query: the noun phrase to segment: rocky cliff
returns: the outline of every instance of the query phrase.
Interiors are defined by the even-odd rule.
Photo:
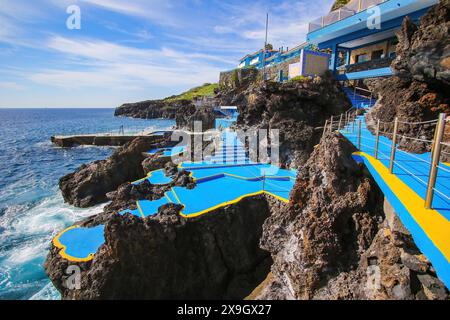
[[[250,86],[247,90],[240,94],[238,99],[243,101],[239,106],[238,126],[243,129],[280,129],[280,159],[283,164],[294,167],[301,167],[308,158],[314,147],[319,141],[323,131],[320,128],[330,116],[343,113],[352,106],[337,84],[328,74],[322,78],[310,79],[306,78],[300,81],[292,81],[285,83],[268,82]]]
[[[386,122],[392,122],[396,117],[405,122],[418,122],[438,119],[439,113],[450,113],[450,0],[441,0],[439,5],[435,6],[422,18],[418,27],[408,18],[404,20],[401,30],[398,34],[399,43],[397,47],[397,56],[391,67],[395,75],[387,79],[366,82],[380,97],[379,103],[369,115],[369,119],[380,120]],[[431,125],[426,126],[418,125],[400,125],[398,133],[411,137],[429,140],[433,139],[435,126]],[[423,152],[430,151],[430,144],[400,138],[400,147],[413,152]],[[387,125],[381,128],[385,131],[392,131],[392,125]],[[446,139],[450,139],[449,134]]]
[[[201,107],[191,106],[178,111],[175,118],[176,120],[177,128],[191,130],[189,131],[194,131],[195,122],[201,122],[202,128],[203,131],[215,128],[215,120],[217,116],[214,111],[212,106],[203,106]]]
[[[105,160],[97,161],[87,165],[83,165],[74,172],[65,176],[60,179],[59,184],[65,202],[75,206],[84,208],[107,201],[107,193],[115,190],[123,183],[139,179],[145,176],[144,169],[141,164],[145,158],[142,153],[147,151],[157,146],[143,138],[139,138],[114,151],[112,156]]]
[[[151,100],[147,101],[133,103],[128,103],[116,108],[115,112],[115,116],[123,116],[135,118],[147,119],[160,118],[171,119],[175,119],[176,113],[183,109],[192,107],[194,103],[190,100],[177,100],[173,101],[161,100]]]
[[[445,299],[449,296],[444,286],[437,278],[430,264],[419,251],[415,245],[410,234],[403,226],[387,202],[383,208],[383,195],[367,171],[353,160],[351,155],[355,148],[339,134],[328,134],[314,151],[308,161],[301,168],[288,205],[275,210],[264,225],[261,247],[271,253],[273,261],[271,277],[259,291],[255,298],[262,299]]]

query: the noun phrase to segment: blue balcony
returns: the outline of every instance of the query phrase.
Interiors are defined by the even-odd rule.
[[[439,0],[354,0],[349,2],[346,6],[314,21],[309,24],[309,32],[307,36],[308,42],[316,45],[320,48],[326,48],[330,42],[334,42],[338,40],[343,42],[351,40],[353,34],[359,32],[360,37],[375,33],[392,28],[400,26],[404,17],[408,15],[417,19],[424,14],[427,9],[439,2]],[[376,7],[380,10],[381,18],[381,29],[369,29],[367,21],[372,21],[371,17],[374,13],[373,7]]]
[[[387,61],[395,54],[395,46],[396,34],[399,30],[406,15],[417,23],[420,19],[432,6],[437,4],[440,0],[352,0],[344,7],[310,23],[310,31],[307,36],[308,42],[322,50],[331,50],[330,68],[339,80],[356,80],[371,77],[389,76],[393,73],[388,68],[390,64],[378,65],[374,62],[381,59]],[[364,68],[360,69],[358,65],[362,61]]]

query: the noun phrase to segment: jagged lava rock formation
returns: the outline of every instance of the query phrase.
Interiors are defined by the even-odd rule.
[[[262,225],[269,214],[269,208],[264,197],[247,198],[235,205],[219,209],[199,218],[189,219],[182,218],[178,213],[180,209],[177,205],[168,205],[161,207],[159,213],[146,219],[140,219],[130,215],[122,217],[117,214],[108,220],[105,229],[105,243],[99,250],[91,262],[78,264],[82,270],[81,279],[81,290],[69,290],[62,285],[67,277],[64,272],[70,263],[60,256],[56,247],[52,248],[45,265],[47,273],[54,284],[62,294],[63,299],[243,299],[262,281],[269,271],[271,261],[268,253],[259,248],[258,244],[262,234]]]
[[[68,203],[77,207],[85,208],[107,201],[107,193],[115,190],[123,183],[139,179],[145,176],[144,169],[141,164],[145,158],[142,153],[151,149],[155,144],[150,142],[143,138],[138,138],[133,141],[118,149],[106,160],[97,161],[87,165],[83,165],[74,172],[65,176],[60,179],[59,184],[64,200]]]
[[[354,146],[339,134],[329,133],[311,155],[310,159],[300,169],[297,180],[291,195],[289,206],[276,209],[265,223],[261,244],[262,248],[271,252],[273,261],[271,277],[255,298],[262,299],[445,299],[449,296],[444,285],[438,280],[431,265],[416,247],[409,232],[405,229],[387,201],[383,206],[383,195],[367,171],[353,160],[351,155],[355,150]],[[378,271],[379,278],[371,277],[372,270]],[[371,283],[373,279],[378,279],[375,284]]]
[[[327,73],[324,77],[284,83],[267,82],[251,86],[240,95],[243,102],[239,106],[238,126],[242,129],[250,130],[265,129],[280,129],[280,159],[283,164],[297,168],[301,167],[308,158],[314,147],[319,141],[323,131],[321,127],[330,116],[343,113],[351,107],[351,103],[331,76]]]

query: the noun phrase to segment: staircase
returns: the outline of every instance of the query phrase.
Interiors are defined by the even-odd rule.
[[[357,109],[366,109],[371,107],[376,104],[376,100],[377,99],[364,96],[358,93],[355,94],[355,89],[353,88],[348,87],[344,87],[343,90],[351,102],[353,106]],[[363,89],[358,89],[361,90]]]

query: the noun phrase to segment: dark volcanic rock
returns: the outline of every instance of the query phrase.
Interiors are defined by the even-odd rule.
[[[106,194],[117,189],[123,183],[136,180],[145,176],[144,171],[141,165],[144,159],[142,153],[151,149],[152,144],[142,138],[138,138],[132,142],[116,150],[111,157],[106,160],[97,161],[88,165],[83,165],[76,171],[60,179],[59,185],[65,201],[77,207],[89,207],[107,200]]]
[[[106,242],[99,250],[91,263],[81,264],[81,290],[68,290],[63,286],[64,272],[68,262],[59,256],[56,249],[52,248],[45,265],[47,273],[60,291],[64,299],[244,299],[266,276],[271,264],[270,256],[258,246],[262,231],[262,225],[269,214],[269,209],[264,196],[243,200],[238,204],[220,209],[200,218],[186,219],[178,215],[179,206],[171,205],[163,206],[157,215],[144,220],[128,215],[124,217],[114,216],[106,225],[105,232]]]
[[[360,299],[448,299],[448,292],[436,276],[428,260],[420,253],[411,236],[366,170],[357,164],[351,157],[354,147],[344,138],[336,134],[327,134],[313,153],[308,161],[300,170],[288,207],[281,207],[274,211],[266,222],[261,243],[263,249],[270,251],[274,262],[272,266],[272,277],[256,298],[261,299],[319,299],[323,300]]]
[[[314,147],[319,141],[323,131],[320,128],[331,115],[338,115],[348,110],[352,106],[340,89],[338,84],[328,74],[318,79],[283,83],[267,82],[249,88],[245,93],[245,103],[239,109],[240,114],[238,120],[239,127],[243,129],[280,129],[280,159],[283,164],[294,167],[301,167],[308,158]]]
[[[151,100],[147,101],[133,103],[128,103],[116,108],[115,112],[115,116],[123,116],[135,118],[149,119],[158,118],[175,119],[176,114],[178,110],[191,107],[193,104],[191,100],[177,100],[173,101],[161,100]]]
[[[215,128],[215,121],[216,117],[212,107],[208,106],[202,107],[189,106],[191,107],[184,108],[177,111],[176,116],[176,123],[178,128],[194,131],[195,122],[201,122],[201,128],[198,128],[197,131],[205,131],[209,129]]]
[[[370,119],[391,122],[397,117],[404,122],[420,122],[438,119],[439,113],[450,113],[450,14],[450,0],[442,0],[439,5],[435,6],[422,18],[419,26],[414,25],[409,18],[405,18],[401,30],[398,34],[399,43],[397,47],[397,57],[391,65],[395,76],[379,81],[371,81],[370,86],[377,92],[380,97],[378,104],[369,115]],[[400,125],[399,133],[410,137],[430,140],[434,138],[435,125]],[[430,144],[415,141],[408,139],[400,139],[400,146],[408,151],[421,153],[430,151]],[[384,125],[382,131],[392,131],[394,125]],[[447,140],[450,139],[450,135],[447,135]],[[450,152],[449,147],[446,152]]]
[[[368,248],[377,231],[377,222],[382,213],[382,194],[371,179],[363,174],[363,170],[350,158],[354,148],[344,137],[329,134],[315,150],[306,164],[301,167],[294,189],[291,194],[289,207],[283,208],[271,216],[264,225],[264,231],[261,243],[263,248],[271,252],[274,261],[272,272],[280,287],[285,289],[285,296],[297,299],[312,299],[317,290],[326,284],[328,280],[343,271],[348,271],[357,265],[361,254]]]

